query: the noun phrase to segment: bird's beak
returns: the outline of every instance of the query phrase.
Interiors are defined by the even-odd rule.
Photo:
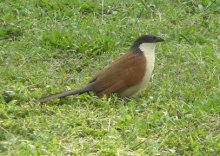
[[[159,37],[157,37],[157,41],[155,42],[163,42],[165,40]]]

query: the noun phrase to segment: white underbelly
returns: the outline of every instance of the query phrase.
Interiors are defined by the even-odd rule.
[[[125,97],[132,96],[134,95],[143,89],[147,86],[151,77],[153,69],[154,69],[154,61],[152,62],[148,61],[146,68],[146,72],[141,82],[140,83],[125,90],[120,93],[120,96]]]
[[[140,83],[125,90],[120,93],[120,96],[125,97],[133,96],[134,95],[143,89],[148,85],[151,75],[151,74],[153,70],[152,68],[152,70],[145,73],[145,75]]]

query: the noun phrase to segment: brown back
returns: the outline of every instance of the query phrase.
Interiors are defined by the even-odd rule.
[[[97,94],[97,96],[109,95],[109,94],[113,93],[117,93],[122,91],[141,82],[145,74],[146,68],[146,60],[144,56],[140,54],[138,54],[131,52],[127,52],[101,71],[88,82],[93,84],[93,92]]]

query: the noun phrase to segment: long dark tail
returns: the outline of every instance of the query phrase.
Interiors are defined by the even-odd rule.
[[[56,98],[60,98],[65,97],[71,95],[81,94],[91,91],[91,89],[90,85],[88,85],[84,88],[73,90],[64,91],[60,93],[49,95],[50,96],[43,97],[36,101],[41,103],[46,102],[52,99]]]

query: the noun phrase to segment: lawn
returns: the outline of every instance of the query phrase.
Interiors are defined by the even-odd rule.
[[[217,156],[220,152],[220,1],[216,0],[145,0],[110,1],[100,0],[16,0],[1,0],[0,5],[0,136],[0,155],[103,155],[131,155],[208,155]],[[134,40],[142,34],[153,34],[163,38],[167,41],[157,44],[156,51],[156,62],[150,86],[139,94],[128,99],[118,97],[114,95],[100,99],[93,95],[86,94],[53,100],[43,104],[34,104],[33,100],[52,93],[82,87],[98,71],[128,50]]]

